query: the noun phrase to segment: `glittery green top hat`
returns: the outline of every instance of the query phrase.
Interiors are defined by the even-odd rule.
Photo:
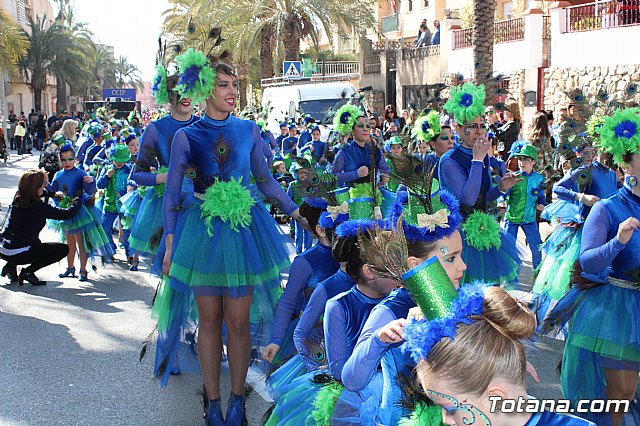
[[[123,144],[116,144],[111,155],[111,160],[114,162],[128,162],[131,158],[131,154],[127,146]]]
[[[426,319],[431,320],[445,316],[448,312],[452,302],[458,297],[457,291],[440,262],[437,256],[433,256],[402,275],[402,280]]]

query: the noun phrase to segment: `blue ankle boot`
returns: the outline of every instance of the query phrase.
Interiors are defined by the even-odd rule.
[[[226,426],[226,424],[222,414],[221,403],[220,399],[215,400],[208,400],[208,405],[204,420],[204,426]]]
[[[226,421],[227,421],[226,426],[239,426],[246,425],[247,421],[245,413],[245,395],[236,395],[232,393],[229,399],[227,408]]]

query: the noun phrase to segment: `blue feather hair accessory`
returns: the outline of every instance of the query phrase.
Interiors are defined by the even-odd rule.
[[[308,205],[312,207],[317,208],[322,210],[326,210],[329,204],[326,200],[320,197],[313,197],[309,196],[304,198],[303,201],[304,202]]]
[[[338,214],[334,219],[331,214],[332,213],[327,212],[323,212],[320,218],[318,223],[322,228],[327,229],[333,229],[345,222],[349,220],[349,215],[344,213]]]
[[[343,237],[355,237],[368,231],[374,230],[377,226],[383,229],[390,229],[390,223],[386,220],[360,219],[356,220],[349,220],[339,225],[336,229],[336,235]]]
[[[402,346],[402,352],[410,352],[413,359],[417,362],[421,359],[426,359],[435,345],[444,338],[454,339],[459,324],[470,324],[474,321],[473,317],[480,315],[484,312],[484,291],[490,285],[483,283],[471,283],[458,289],[458,296],[451,304],[448,312],[444,317],[433,319],[429,321],[425,319],[417,320],[413,319],[404,326],[404,338],[405,342]]]
[[[71,151],[75,153],[71,141],[68,140],[63,144],[59,147],[60,153]]]

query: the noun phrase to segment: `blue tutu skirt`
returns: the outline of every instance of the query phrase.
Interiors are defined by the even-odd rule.
[[[498,248],[491,248],[487,250],[480,250],[468,244],[465,237],[464,231],[460,230],[463,243],[462,258],[468,267],[461,281],[460,285],[478,281],[503,285],[513,285],[517,282],[521,265],[521,258],[524,254],[523,250],[519,247],[515,238],[505,232],[501,231],[500,234],[501,246]]]
[[[141,202],[138,212],[131,226],[131,234],[129,238],[130,247],[134,250],[152,255],[156,255],[163,233],[163,216],[162,212],[163,196],[156,196],[156,190],[154,186],[147,190],[144,198]]]
[[[66,241],[65,234],[82,235],[84,244],[85,252],[89,255],[95,255],[110,259],[114,253],[109,239],[103,229],[101,223],[100,214],[95,207],[89,207],[82,205],[76,215],[70,219],[62,220],[57,220],[49,219],[47,222],[49,227],[59,233],[61,241]]]
[[[580,252],[582,233],[582,227],[578,228],[558,225],[553,232],[541,247],[545,256],[538,270],[533,289],[533,309],[540,325],[557,303],[570,289],[572,275],[575,263],[578,259]]]
[[[279,367],[271,374],[267,380],[267,386],[270,394],[273,399],[276,400],[284,393],[282,389],[285,389],[292,383],[307,372],[307,370],[303,361],[299,354],[295,354],[286,362]]]
[[[640,311],[640,291],[605,284],[586,291],[583,298],[578,305],[573,315],[564,351],[561,375],[561,385],[564,396],[575,403],[581,399],[606,399],[605,390],[606,385],[604,369],[621,370],[638,370],[640,366],[640,323],[637,316]],[[599,425],[611,424],[610,416],[591,413],[580,413],[584,418],[592,421]],[[573,288],[572,292],[579,291]]]
[[[579,206],[573,202],[560,199],[557,200],[546,206],[540,215],[542,219],[552,222],[568,223],[575,222],[581,223],[581,217],[579,211]]]
[[[121,210],[125,217],[132,219],[135,219],[144,198],[140,194],[140,192],[136,189],[125,194],[120,200],[122,204]]]
[[[347,390],[339,383],[334,380],[329,381],[323,384],[318,384],[318,377],[326,377],[326,374],[320,375],[315,371],[304,374],[283,388],[284,393],[279,397],[266,426],[296,426],[303,425],[307,426],[326,425],[364,425],[373,426],[378,424],[378,419],[380,404],[382,397],[382,373],[376,374],[365,388],[358,392],[352,392]]]

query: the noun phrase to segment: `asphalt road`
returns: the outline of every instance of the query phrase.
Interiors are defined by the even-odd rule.
[[[90,271],[89,282],[82,283],[73,278],[60,279],[57,275],[65,269],[65,263],[53,265],[39,272],[38,277],[48,280],[48,285],[43,287],[9,285],[4,277],[0,282],[0,425],[196,425],[202,423],[199,391],[203,383],[198,375],[188,374],[172,378],[167,388],[162,389],[152,377],[152,355],[139,362],[139,353],[142,343],[154,326],[150,316],[150,306],[156,283],[143,266],[138,273],[128,272],[122,253],[118,254],[116,263],[99,269],[97,274]],[[529,393],[539,398],[557,398],[561,396],[555,366],[562,350],[562,341],[543,341],[531,351],[531,360],[540,375],[541,384],[530,383]],[[20,157],[14,156],[7,164],[0,163],[0,223],[17,187],[17,181],[23,170],[37,166],[37,155]],[[251,371],[250,380],[256,389],[248,399],[247,410],[250,425],[257,425],[269,404],[261,388],[263,379],[259,373]],[[530,290],[530,262],[521,275],[524,290]],[[223,368],[222,395],[228,395],[228,370]],[[56,237],[46,229],[41,236],[43,241],[53,241]],[[527,298],[529,293],[521,292],[518,297]]]

